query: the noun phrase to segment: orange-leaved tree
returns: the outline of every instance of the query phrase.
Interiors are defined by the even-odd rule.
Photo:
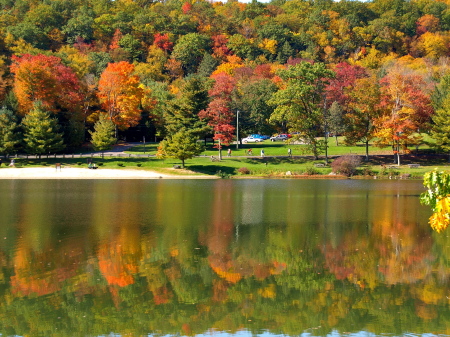
[[[425,129],[433,111],[431,103],[430,96],[426,91],[427,85],[422,77],[413,73],[404,71],[397,66],[390,71],[388,75],[381,80],[381,106],[384,110],[381,117],[377,118],[374,122],[376,129],[375,135],[378,139],[377,143],[380,145],[386,145],[391,144],[393,149],[395,161],[400,165],[400,151],[408,152],[407,144],[416,144],[420,138],[419,131]]]
[[[98,90],[98,96],[103,108],[116,126],[116,137],[117,135],[117,128],[123,129],[137,125],[141,117],[141,105],[144,94],[144,89],[140,86],[139,77],[133,74],[134,70],[134,65],[124,61],[116,63],[109,63],[107,67],[102,74],[99,81]]]
[[[13,89],[18,101],[19,107],[19,111],[24,115],[30,111],[36,101],[40,101],[43,107],[49,111],[56,113],[62,112],[71,115],[80,112],[82,99],[80,92],[80,86],[79,81],[73,70],[63,64],[60,58],[53,56],[24,54],[20,57],[13,56],[12,61],[11,70],[14,75],[14,80]]]

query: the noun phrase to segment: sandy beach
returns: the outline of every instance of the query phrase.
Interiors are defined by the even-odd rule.
[[[175,175],[163,174],[158,172],[143,170],[121,169],[106,169],[102,168],[94,169],[83,168],[65,167],[61,169],[57,169],[54,166],[50,167],[24,168],[0,168],[0,179],[210,179],[215,178],[210,176],[190,175]]]

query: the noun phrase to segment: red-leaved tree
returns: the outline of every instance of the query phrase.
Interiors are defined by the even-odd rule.
[[[55,56],[37,55],[33,55],[25,54],[20,57],[14,56],[12,58],[13,62],[11,66],[11,70],[14,75],[14,92],[17,98],[20,112],[25,115],[32,109],[34,102],[41,101],[46,110],[56,113],[63,112],[71,115],[81,111],[82,99],[80,92],[80,86],[78,78],[72,69],[62,64],[61,59]]]
[[[222,159],[221,148],[222,150],[222,145],[228,145],[231,141],[233,139],[235,127],[231,124],[234,119],[234,115],[230,107],[231,103],[231,94],[235,87],[235,81],[229,74],[221,73],[213,76],[215,83],[211,90],[208,91],[209,95],[212,99],[207,108],[207,109],[200,111],[199,116],[200,118],[208,120],[208,125],[211,126],[214,132],[214,140],[219,141],[215,146],[219,151],[219,159]]]

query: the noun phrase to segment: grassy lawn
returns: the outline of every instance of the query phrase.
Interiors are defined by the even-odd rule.
[[[260,143],[243,144],[236,148],[236,143],[229,146],[223,146],[222,155],[226,156],[229,147],[232,152],[232,156],[247,156],[247,151],[252,148],[254,156],[259,156],[263,148],[266,156],[286,156],[289,147],[292,151],[292,155],[297,156],[306,156],[313,154],[307,151],[305,145],[292,144],[288,144],[282,141],[271,142],[270,140],[266,140]],[[328,144],[328,155],[334,156],[350,154],[365,155],[365,146],[361,144],[350,146],[344,145],[344,137],[338,137],[338,145],[336,145],[336,141],[334,137],[329,139]],[[132,154],[146,154],[155,155],[157,151],[158,143],[147,143],[144,145],[136,146],[125,152]],[[371,144],[369,148],[369,155],[385,155],[392,154],[391,147],[380,148]],[[214,148],[212,143],[207,143],[205,150],[201,156],[218,156],[218,150]],[[421,151],[430,149],[429,144],[430,140],[427,135],[424,139],[424,143],[417,148]],[[415,151],[417,147],[413,147],[412,150]]]
[[[218,150],[213,148],[213,144],[208,144],[201,156],[186,161],[186,170],[174,169],[174,166],[182,164],[176,159],[159,159],[154,156],[157,150],[158,143],[149,143],[137,146],[126,152],[130,154],[146,154],[150,157],[117,156],[101,158],[96,156],[92,159],[100,168],[153,170],[161,173],[222,175],[249,176],[238,171],[247,171],[252,176],[285,176],[288,171],[295,175],[306,174],[327,175],[332,171],[330,166],[318,167],[314,164],[324,164],[325,160],[323,156],[319,160],[315,161],[310,153],[305,152],[304,145],[288,144],[277,142],[266,141],[261,143],[240,145],[238,150],[235,145],[231,145],[232,157],[227,157],[227,147],[222,148],[222,161],[211,161],[211,156],[218,157]],[[449,169],[446,156],[425,155],[429,150],[428,146],[422,145],[419,152],[414,151],[409,155],[402,156],[402,167],[394,166],[392,153],[389,147],[382,149],[371,146],[369,151],[370,159],[368,163],[363,162],[358,169],[358,175],[362,176],[368,174],[382,176],[408,174],[412,177],[421,177],[424,173],[437,167],[444,170]],[[65,166],[87,168],[87,157],[79,158],[68,158],[16,159],[17,166],[27,167],[40,166],[52,166],[56,163],[61,163]],[[350,154],[365,155],[365,149],[363,145],[345,146],[341,137],[337,146],[333,137],[329,143],[329,150],[330,164],[336,156]],[[292,149],[293,158],[289,158],[287,154],[288,147]],[[407,164],[420,164],[419,168],[410,168]],[[247,151],[250,147],[253,151],[253,156],[247,156]],[[260,157],[260,149],[265,150],[265,158]]]

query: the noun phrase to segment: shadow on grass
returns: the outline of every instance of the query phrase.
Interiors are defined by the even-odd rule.
[[[220,171],[228,175],[232,175],[235,174],[235,168],[231,167],[224,166],[218,165],[188,165],[186,168],[197,173],[205,174],[210,175],[215,175]]]
[[[305,158],[275,157],[266,157],[262,158],[258,157],[260,158],[249,158],[242,161],[242,162],[250,164],[280,165],[285,164],[303,164],[312,161]]]

